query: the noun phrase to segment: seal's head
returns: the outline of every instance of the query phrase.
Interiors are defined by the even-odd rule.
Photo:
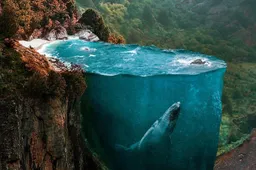
[[[180,111],[180,102],[178,102],[174,104],[170,107],[172,107],[170,116],[170,120],[172,121],[177,119],[179,115]]]
[[[161,117],[159,122],[163,122],[169,124],[169,122],[176,120],[178,118],[180,111],[180,102],[176,102],[178,103],[175,103],[167,109],[163,116],[164,117]]]

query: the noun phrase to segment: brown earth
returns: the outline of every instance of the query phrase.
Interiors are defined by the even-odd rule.
[[[256,129],[254,129],[251,134],[251,137],[240,146],[233,150],[228,153],[225,154],[218,157],[215,164],[214,170],[255,170],[256,168]]]

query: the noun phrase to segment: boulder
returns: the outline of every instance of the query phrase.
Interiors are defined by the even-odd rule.
[[[207,62],[200,60],[202,59],[197,59],[195,60],[189,64],[194,64],[201,65],[206,63]]]
[[[107,42],[109,37],[110,31],[106,24],[104,22],[103,18],[100,14],[100,13],[92,9],[87,9],[82,15],[78,22],[85,26],[90,27],[93,32],[94,33],[98,36],[100,40]]]
[[[30,35],[29,40],[30,41],[34,39],[42,38],[44,30],[43,32],[43,28],[39,28],[41,29],[34,29],[33,33]]]
[[[52,41],[56,40],[56,31],[57,30],[53,29],[46,35],[45,39],[51,41]]]
[[[56,38],[59,40],[68,39],[68,37],[67,30],[62,26],[58,26],[60,27],[55,28],[56,32]]]
[[[61,40],[68,39],[68,35],[66,29],[62,26],[58,26],[53,29],[46,35],[45,39],[50,40],[48,41]]]
[[[97,36],[89,30],[82,30],[75,35],[78,36],[79,38],[80,39],[93,42],[101,40],[97,37],[99,36]]]

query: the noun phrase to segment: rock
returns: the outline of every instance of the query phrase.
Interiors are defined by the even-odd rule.
[[[34,39],[42,38],[43,32],[43,28],[39,29],[35,29],[31,35],[30,34],[29,41],[30,41]]]
[[[53,29],[46,35],[45,39],[51,41],[52,41],[56,40],[56,31],[57,30]]]
[[[195,60],[189,64],[193,64],[202,65],[206,63],[207,62],[200,60],[202,59],[197,59]]]
[[[46,35],[45,39],[50,40],[48,41],[61,40],[68,39],[68,35],[66,29],[62,26],[58,26],[53,29]]]
[[[9,38],[5,38],[4,40],[4,44],[8,47],[14,47],[15,45],[15,40]]]
[[[83,13],[81,18],[79,19],[79,23],[83,24],[82,25],[91,27],[92,32],[96,34],[99,38],[101,40],[107,42],[109,37],[110,33],[109,29],[104,22],[104,21],[101,15],[96,11],[92,9],[88,9]]]
[[[64,27],[60,26],[56,28],[55,27],[56,33],[56,37],[59,41],[60,40],[68,39],[68,35],[66,29]]]
[[[83,30],[79,32],[75,35],[79,37],[79,39],[80,39],[93,42],[101,40],[97,37],[99,36],[97,36],[89,30]]]

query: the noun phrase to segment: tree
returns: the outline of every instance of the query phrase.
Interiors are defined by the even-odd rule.
[[[151,10],[150,6],[146,5],[143,10],[142,17],[143,21],[149,26],[152,26],[154,23],[154,18],[152,14],[152,8]]]
[[[84,7],[95,7],[95,5],[93,1],[94,0],[78,0],[76,1]]]
[[[161,10],[158,15],[157,17],[157,21],[164,26],[167,27],[170,25],[170,20],[168,14],[165,10]]]
[[[17,15],[15,11],[17,11],[18,8],[14,2],[10,0],[6,0],[4,4],[2,14],[0,18],[0,31],[3,35],[7,37],[11,37],[18,31],[19,27],[17,17]]]

